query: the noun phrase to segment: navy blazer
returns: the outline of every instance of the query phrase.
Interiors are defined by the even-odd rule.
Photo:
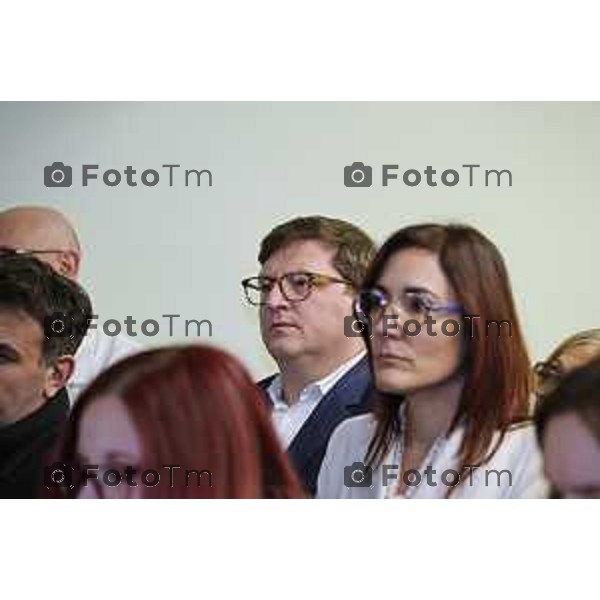
[[[373,390],[371,382],[371,376],[368,358],[364,357],[351,370],[346,373],[320,401],[292,441],[288,449],[288,455],[304,483],[305,487],[313,497],[316,493],[317,481],[321,464],[324,457],[331,434],[341,422],[351,417],[371,411]],[[266,391],[275,376],[271,376],[257,383],[264,391],[271,410],[272,404]]]

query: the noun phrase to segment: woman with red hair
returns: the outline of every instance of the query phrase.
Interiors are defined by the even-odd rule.
[[[128,358],[102,373],[81,396],[73,410],[58,452],[58,462],[52,465],[50,484],[70,497],[81,498],[298,498],[304,495],[297,478],[279,445],[261,394],[247,372],[235,358],[218,349],[201,345],[152,350]]]

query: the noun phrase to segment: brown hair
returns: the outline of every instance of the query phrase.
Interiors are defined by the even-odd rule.
[[[293,242],[315,240],[331,247],[336,251],[333,261],[334,268],[356,288],[360,287],[370,262],[374,256],[376,249],[374,243],[364,231],[352,224],[342,220],[329,218],[321,216],[307,216],[293,219],[277,226],[262,240],[258,257],[259,264],[263,265],[274,253]]]
[[[77,469],[76,448],[81,420],[86,408],[102,396],[114,394],[123,402],[135,425],[142,442],[144,466],[155,469],[165,465],[180,465],[173,484],[164,475],[157,486],[143,489],[146,497],[173,498],[296,498],[305,496],[301,485],[278,441],[262,394],[239,361],[223,351],[207,346],[184,346],[147,351],[130,357],[114,365],[100,375],[82,395],[74,407],[56,459]],[[210,471],[210,486],[203,480],[177,478],[186,469]],[[66,493],[77,495],[76,489]]]
[[[402,229],[391,236],[382,247],[375,258],[365,279],[365,287],[375,287],[390,257],[401,250],[415,248],[429,250],[437,255],[442,269],[454,289],[466,315],[478,315],[479,319],[472,319],[469,334],[464,336],[465,356],[463,368],[465,381],[457,412],[450,427],[449,434],[461,423],[466,431],[459,451],[463,467],[469,465],[479,465],[492,457],[510,424],[526,420],[528,416],[528,399],[531,385],[530,364],[516,313],[507,271],[501,255],[495,245],[476,229],[466,225],[423,224]],[[377,427],[367,453],[367,462],[378,465],[388,452],[391,444],[400,431],[399,408],[404,399],[401,395],[380,394],[375,409]],[[498,335],[488,335],[486,321],[509,321],[512,329],[510,337],[502,333],[498,325]],[[497,444],[490,450],[491,443],[496,432],[501,432]],[[368,335],[365,340],[370,351]]]
[[[93,310],[90,298],[81,286],[57,273],[47,264],[28,254],[23,255],[9,252],[0,255],[0,310],[21,311],[37,323],[44,333],[41,351],[47,365],[64,355],[74,356],[85,337]]]
[[[555,369],[556,364],[564,354],[576,349],[587,348],[590,354],[582,359],[582,364],[586,364],[594,358],[600,355],[600,329],[596,328],[575,333],[559,344],[552,352],[546,360],[535,365],[534,371],[537,376],[536,387],[536,394],[538,399],[547,394],[545,390],[552,383],[552,390],[566,374],[563,369]]]
[[[587,426],[596,439],[600,444],[600,358],[597,358],[576,369],[563,378],[557,388],[542,398],[536,407],[535,418],[536,431],[539,443],[542,444],[545,429],[549,421],[555,416],[571,412],[575,413]]]

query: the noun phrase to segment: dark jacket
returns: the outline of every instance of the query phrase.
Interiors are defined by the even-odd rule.
[[[315,495],[320,467],[331,435],[337,426],[344,420],[371,410],[373,390],[371,384],[371,375],[367,357],[365,357],[340,379],[328,393],[324,396],[303,425],[289,446],[288,453],[291,460],[310,494]],[[273,407],[266,391],[275,376],[271,376],[257,383],[264,391],[270,407]]]
[[[42,495],[44,483],[44,467],[56,441],[68,417],[69,409],[69,400],[66,390],[61,390],[58,394],[48,401],[37,411],[18,422],[0,426],[0,498],[20,499],[25,498],[37,498]]]

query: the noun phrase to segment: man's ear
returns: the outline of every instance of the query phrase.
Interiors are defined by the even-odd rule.
[[[65,387],[73,373],[75,368],[75,360],[73,356],[67,356],[58,357],[47,369],[46,378],[44,385],[43,392],[46,399],[52,398],[60,390]]]
[[[76,281],[79,275],[80,263],[80,256],[75,250],[66,250],[68,251],[61,252],[58,261],[58,272],[63,276],[74,281]]]

